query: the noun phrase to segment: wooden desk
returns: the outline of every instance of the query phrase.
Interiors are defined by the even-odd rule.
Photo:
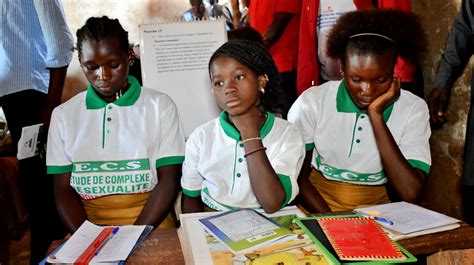
[[[184,259],[177,234],[177,229],[154,230],[133,254],[129,258],[125,264],[168,264],[172,265],[177,264],[184,264]],[[474,228],[464,223],[462,223],[460,228],[448,231],[401,240],[398,242],[414,255],[429,255],[443,250],[460,249],[474,248]],[[54,241],[49,250],[53,250],[63,242],[61,241]]]

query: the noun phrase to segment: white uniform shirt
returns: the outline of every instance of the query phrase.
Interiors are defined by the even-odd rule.
[[[49,174],[59,174],[72,172],[70,183],[82,198],[86,200],[112,194],[129,194],[149,192],[154,188],[158,181],[157,174],[157,167],[181,163],[184,159],[184,136],[175,104],[167,95],[151,89],[141,88],[137,80],[129,76],[130,87],[124,95],[113,103],[107,103],[98,97],[94,89],[89,85],[88,90],[79,94],[56,108],[53,112],[48,136],[47,169]]]
[[[183,164],[183,175],[181,181],[184,194],[191,197],[201,197],[203,202],[209,207],[216,210],[225,210],[235,208],[257,208],[261,207],[252,190],[246,160],[244,146],[240,139],[240,133],[233,125],[229,123],[227,113],[223,112],[220,117],[200,126],[193,131],[186,143],[185,160]],[[286,194],[285,205],[295,198],[299,190],[297,182],[297,178],[301,168],[304,157],[304,143],[300,132],[295,126],[280,118],[275,118],[273,114],[268,113],[268,117],[260,132],[263,144],[267,148],[266,153],[273,168],[279,177]]]
[[[304,92],[296,101],[291,108],[288,115],[288,120],[300,128],[304,137],[307,151],[314,149],[312,164],[318,170],[328,179],[363,185],[379,185],[387,182],[371,124],[368,116],[355,105],[343,81],[331,81],[317,87],[312,87]],[[399,98],[383,112],[383,117],[391,133],[401,152],[410,165],[420,169],[428,174],[431,162],[429,139],[431,133],[429,125],[429,113],[426,103],[420,98],[403,89]]]

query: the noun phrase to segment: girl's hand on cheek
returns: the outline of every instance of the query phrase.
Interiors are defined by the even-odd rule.
[[[230,117],[230,119],[235,126],[240,131],[242,139],[253,137],[257,137],[259,132],[259,124],[261,119],[261,115],[260,110],[256,107],[254,107],[249,109],[244,113],[234,116]]]
[[[382,94],[372,102],[369,106],[367,110],[367,112],[369,116],[378,114],[381,115],[386,108],[400,96],[400,79],[399,77],[395,77],[392,82],[391,87],[383,94]]]

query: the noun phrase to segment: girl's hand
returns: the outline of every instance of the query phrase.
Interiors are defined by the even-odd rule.
[[[391,86],[385,93],[381,95],[372,102],[369,106],[367,110],[368,115],[380,114],[381,115],[388,105],[395,101],[400,95],[400,79],[399,77],[395,77],[392,82]]]
[[[261,119],[261,114],[260,110],[256,107],[250,109],[244,113],[240,115],[230,116],[229,118],[238,130],[240,131],[242,139],[253,137],[257,137],[259,133],[259,127]]]

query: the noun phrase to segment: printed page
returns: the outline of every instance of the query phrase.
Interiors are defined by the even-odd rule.
[[[360,212],[375,211],[379,212],[381,216],[393,222],[393,225],[389,226],[383,223],[379,224],[399,232],[403,234],[407,234],[428,229],[444,226],[459,222],[459,220],[450,217],[407,202],[395,202],[397,203],[392,203],[357,209],[354,212]]]
[[[184,233],[183,238],[186,242],[188,248],[188,252],[183,254],[189,254],[188,260],[191,260],[190,264],[214,264],[213,258],[223,257],[221,253],[226,253],[231,260],[237,257],[229,251],[228,253],[226,247],[207,232],[199,221],[200,219],[219,214],[221,212],[206,212],[204,213],[181,214],[180,217],[182,227]],[[295,206],[289,206],[272,214],[263,214],[269,217],[273,217],[291,215],[295,215],[299,217],[304,217],[305,215]],[[227,264],[224,262],[220,262],[220,264]],[[215,239],[213,241],[209,238]],[[232,265],[232,262],[228,263]]]
[[[32,157],[36,155],[38,151],[38,140],[39,135],[42,130],[43,124],[35,124],[37,125],[26,126],[22,128],[22,133],[19,141],[18,142],[18,149],[17,158],[20,160]]]
[[[278,229],[279,227],[273,223],[252,211],[238,211],[209,221],[213,224],[229,238],[233,241],[240,241],[246,239],[250,242],[252,242],[265,237],[270,235],[263,232],[273,232],[274,235],[276,233],[270,230]]]
[[[227,41],[225,23],[222,19],[215,21],[202,21],[155,24],[148,24],[140,25],[140,48],[143,86],[158,90],[170,96],[176,104],[184,129],[185,135],[187,138],[193,129],[206,122],[219,116],[221,110],[216,103],[211,91],[211,87],[208,70],[209,60],[215,50]]]

